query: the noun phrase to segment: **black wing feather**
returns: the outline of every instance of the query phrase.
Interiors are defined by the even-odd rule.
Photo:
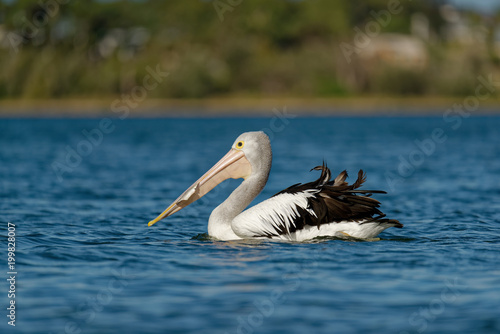
[[[281,194],[288,193],[292,194],[315,189],[319,191],[315,195],[308,198],[308,209],[313,210],[316,215],[316,218],[306,210],[298,206],[296,208],[298,215],[292,225],[287,228],[283,227],[281,231],[288,229],[287,233],[292,233],[307,226],[318,226],[333,222],[350,221],[367,223],[372,222],[377,222],[381,224],[390,224],[395,227],[400,228],[404,226],[397,220],[384,218],[385,214],[378,209],[380,205],[379,201],[370,197],[374,193],[386,194],[386,191],[376,190],[358,190],[366,180],[366,175],[361,169],[358,173],[357,180],[350,186],[345,180],[349,174],[344,170],[332,181],[330,181],[331,175],[330,170],[323,161],[323,166],[317,166],[311,170],[321,170],[321,176],[315,181],[303,184],[298,183],[277,193],[273,197]]]

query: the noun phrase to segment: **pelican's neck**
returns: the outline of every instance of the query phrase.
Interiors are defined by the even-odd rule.
[[[233,219],[241,213],[257,196],[264,188],[268,178],[269,172],[269,168],[259,173],[252,174],[240,184],[222,204],[215,208],[210,216],[208,226],[208,231],[209,235],[223,240],[241,239],[232,231],[231,224]]]

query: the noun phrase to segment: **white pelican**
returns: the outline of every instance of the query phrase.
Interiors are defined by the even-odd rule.
[[[199,199],[224,180],[231,178],[244,180],[223,203],[213,210],[209,218],[208,227],[209,235],[221,240],[229,240],[255,238],[266,238],[301,241],[323,236],[349,237],[366,239],[373,238],[389,227],[404,227],[397,220],[382,218],[386,216],[378,208],[381,203],[370,197],[372,193],[386,193],[378,190],[357,190],[364,182],[366,177],[361,169],[358,174],[358,178],[354,184],[350,185],[346,182],[347,172],[343,171],[334,180],[330,181],[331,172],[324,164],[313,169],[322,171],[318,180],[304,184],[296,184],[276,194],[269,199],[243,211],[262,190],[267,182],[271,166],[272,154],[269,138],[264,132],[245,132],[236,139],[228,153],[179,197],[162,213],[148,224],[150,226],[162,219],[171,215]]]

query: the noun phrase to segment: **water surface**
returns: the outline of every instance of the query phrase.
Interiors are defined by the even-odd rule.
[[[101,119],[67,120],[0,119],[0,234],[7,236],[7,221],[16,224],[17,297],[16,330],[23,333],[453,333],[457,332],[494,333],[500,332],[500,176],[500,117],[464,118],[460,124],[437,118],[380,118],[296,118],[283,121],[259,118],[211,119],[112,119],[104,128],[102,139],[93,130],[98,129]],[[263,129],[271,135],[274,159],[269,183],[256,203],[293,184],[317,179],[319,173],[308,171],[325,160],[335,174],[347,168],[351,183],[361,167],[369,174],[365,188],[388,190],[388,194],[376,196],[382,201],[382,210],[391,218],[399,219],[406,227],[386,230],[376,242],[322,239],[307,243],[259,242],[219,242],[206,237],[206,224],[211,211],[241,182],[236,180],[227,181],[200,201],[149,228],[146,224],[226,153],[240,132]],[[8,285],[2,278],[0,331],[12,330],[6,319]],[[3,275],[6,279],[7,255],[3,245]],[[87,142],[83,131],[93,137],[94,144]],[[81,160],[71,154],[81,152]]]

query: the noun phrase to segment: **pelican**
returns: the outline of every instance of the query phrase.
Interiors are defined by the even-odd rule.
[[[268,179],[272,160],[272,152],[269,138],[263,131],[242,133],[235,141],[227,154],[183,193],[164,211],[156,218],[148,223],[149,226],[173,214],[202,197],[220,183],[230,178],[244,180],[230,195],[225,201],[213,210],[208,221],[208,235],[220,240],[229,240],[263,238],[278,239],[292,241],[304,241],[319,237],[349,237],[363,239],[373,238],[389,227],[404,227],[398,220],[384,218],[385,214],[378,209],[380,202],[370,197],[374,193],[386,193],[378,190],[357,190],[367,178],[361,169],[356,180],[351,186],[345,180],[348,176],[345,170],[330,182],[331,173],[325,163],[312,169],[321,171],[320,177],[314,182],[293,185],[268,199],[248,209],[243,211],[263,189]]]

